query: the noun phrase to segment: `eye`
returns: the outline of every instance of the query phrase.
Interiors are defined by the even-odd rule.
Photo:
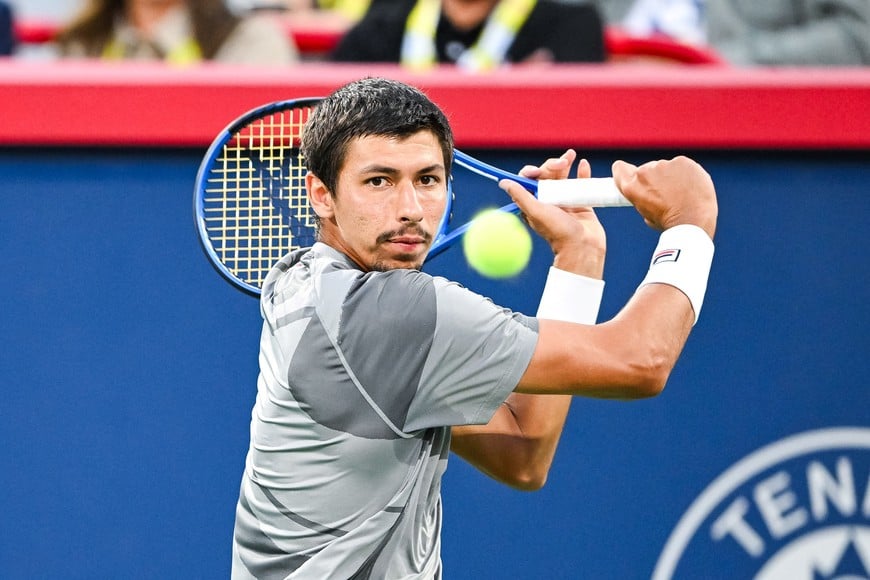
[[[387,185],[387,179],[382,176],[376,176],[368,179],[368,183],[372,186],[378,188]]]
[[[434,186],[440,183],[440,179],[434,175],[424,175],[420,177],[420,181],[421,185],[426,186]]]

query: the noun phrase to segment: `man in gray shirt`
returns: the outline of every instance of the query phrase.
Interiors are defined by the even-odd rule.
[[[233,578],[440,578],[441,478],[451,449],[490,476],[521,489],[537,489],[544,484],[573,395],[638,398],[660,393],[698,314],[710,265],[717,210],[713,184],[700,166],[685,157],[638,166],[614,163],[616,182],[649,224],[664,231],[665,270],[654,264],[638,292],[615,320],[593,327],[603,286],[604,232],[592,209],[569,210],[542,204],[514,182],[501,183],[555,254],[537,318],[511,312],[451,281],[419,272],[445,208],[453,145],[452,132],[442,112],[418,89],[386,79],[366,79],[344,86],[318,105],[302,136],[309,201],[320,220],[317,244],[285,256],[268,274],[261,296],[262,330],[257,400],[252,413],[251,440],[238,503],[233,545]],[[572,151],[522,172],[532,178],[567,178],[576,153]],[[582,160],[576,175],[589,177],[589,164]]]

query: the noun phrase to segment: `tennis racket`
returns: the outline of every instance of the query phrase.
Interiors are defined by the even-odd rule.
[[[271,103],[249,111],[228,125],[213,141],[199,167],[194,191],[194,215],[201,244],[210,261],[220,274],[240,290],[258,296],[264,279],[274,264],[288,252],[312,245],[315,241],[315,217],[308,203],[305,185],[306,166],[300,151],[302,129],[320,98],[306,98]],[[491,166],[455,149],[454,165],[496,182],[503,178],[517,181],[542,201],[567,207],[602,207],[631,205],[609,178],[550,180],[535,181]],[[459,239],[469,226],[469,221],[449,231],[454,199],[453,185],[450,181],[447,206],[427,259],[437,255]],[[519,209],[511,202],[499,209],[516,213]]]

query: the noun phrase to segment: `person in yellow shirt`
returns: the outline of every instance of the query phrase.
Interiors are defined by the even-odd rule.
[[[297,62],[299,58],[297,49],[281,24],[270,15],[237,16],[228,9],[222,0],[89,0],[80,14],[60,32],[56,40],[58,54],[62,57],[97,58],[123,60],[160,60],[177,65],[194,64],[203,61],[258,65],[279,65]]]
[[[398,2],[373,0],[370,8],[359,22],[345,33],[330,57],[334,62],[366,62],[399,63],[404,67],[419,70],[445,64],[471,71],[484,71],[520,63],[550,63],[603,62],[606,57],[603,21],[596,7],[587,3],[568,3],[557,0],[418,0]]]

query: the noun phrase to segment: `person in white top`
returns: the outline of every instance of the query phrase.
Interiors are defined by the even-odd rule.
[[[59,56],[127,60],[159,60],[178,65],[194,64],[203,61],[256,65],[282,65],[297,62],[300,57],[289,35],[273,16],[263,15],[243,17],[233,14],[221,0],[90,0],[77,17],[59,33],[56,42]]]

